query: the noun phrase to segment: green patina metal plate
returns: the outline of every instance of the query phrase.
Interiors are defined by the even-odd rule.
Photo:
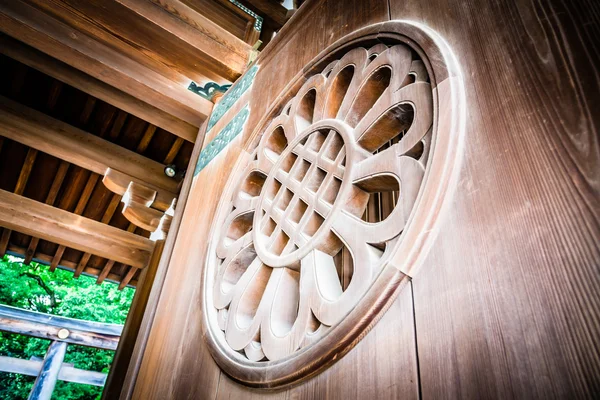
[[[214,126],[245,92],[252,84],[255,76],[258,70],[258,65],[253,65],[240,79],[223,97],[214,107],[207,126],[207,132],[209,132]]]
[[[249,107],[247,104],[217,135],[201,152],[194,172],[194,177],[207,165],[236,137],[242,132],[246,122],[247,122],[249,115]]]

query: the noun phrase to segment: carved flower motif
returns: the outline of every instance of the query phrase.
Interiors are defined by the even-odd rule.
[[[381,270],[389,253],[402,239],[402,233],[413,208],[423,179],[430,148],[433,116],[432,91],[424,64],[408,46],[379,44],[369,49],[356,47],[307,80],[295,96],[265,130],[256,148],[250,150],[249,165],[240,175],[230,203],[229,214],[218,230],[212,305],[218,312],[218,323],[228,345],[251,361],[278,360],[289,356],[316,341],[346,316],[366,293]]]

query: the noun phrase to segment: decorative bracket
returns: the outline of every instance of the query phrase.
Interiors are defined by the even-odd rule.
[[[231,84],[221,85],[214,82],[209,82],[202,86],[197,85],[193,80],[188,87],[188,91],[189,90],[214,103],[232,86]]]

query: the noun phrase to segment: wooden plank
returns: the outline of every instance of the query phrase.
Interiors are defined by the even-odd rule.
[[[93,111],[96,104],[97,99],[94,97],[90,95],[87,99],[82,112],[80,116],[79,120],[82,125],[86,125]]]
[[[52,258],[50,265],[50,272],[52,272],[57,268],[61,261],[63,255],[66,248],[64,245],[60,245]]]
[[[82,215],[94,189],[96,183],[99,177],[97,174],[91,173],[81,194],[78,201],[73,213],[77,215]],[[59,264],[63,254],[67,247],[63,245],[59,245],[55,254],[55,257],[52,262],[50,270],[53,272],[58,264]],[[81,259],[84,263],[79,263],[75,271],[76,274],[75,277],[79,276],[85,267],[85,265],[89,259],[89,255],[87,258],[84,254]]]
[[[108,168],[112,168],[132,176],[141,181],[171,192],[177,192],[177,182],[164,174],[164,165],[149,159],[129,150],[50,117],[46,115],[0,96],[0,125],[4,136],[33,148],[69,162],[101,175],[105,173]]]
[[[100,372],[90,371],[74,368],[73,366],[63,363],[58,374],[58,380],[89,385],[102,387],[105,383],[107,374]],[[4,372],[13,373],[31,376],[38,376],[42,368],[42,361],[34,360],[27,360],[4,356],[0,356],[0,371]]]
[[[198,128],[118,89],[86,74],[64,63],[14,39],[2,34],[0,38],[0,52],[30,67],[40,71],[103,101],[191,142],[195,142]],[[86,115],[92,114],[90,110]],[[93,107],[93,104],[88,107]]]
[[[112,141],[114,142],[119,136],[121,132],[121,130],[124,125],[128,115],[125,111],[121,110],[117,110],[117,115],[109,132],[108,137]]]
[[[34,148],[29,148],[23,165],[17,182],[14,191],[14,193],[18,195],[22,195],[24,191],[34,164],[38,151]]]
[[[81,274],[86,266],[91,256],[91,253],[84,253],[81,258],[74,273],[74,278],[78,278]]]
[[[238,38],[243,40],[252,46],[256,41],[248,41],[249,32],[248,25],[254,31],[253,25],[256,19],[246,13],[228,0],[226,1],[221,0],[217,1],[211,0],[181,0],[179,1],[217,24]]]
[[[2,235],[0,239],[0,256],[4,256],[7,250],[9,243],[10,237],[12,232],[10,229],[4,228],[2,232]]]
[[[62,92],[63,85],[62,81],[54,80],[51,85],[49,98],[48,99],[46,105],[46,107],[50,110],[54,109],[55,106],[59,98],[61,92]]]
[[[156,126],[149,124],[149,125],[145,131],[143,136],[138,145],[136,149],[136,152],[141,154],[145,152],[149,145],[156,131]]]
[[[0,27],[4,33],[21,39],[26,43],[92,76],[184,121],[196,126],[206,119],[212,109],[212,103],[188,90],[185,86],[174,82],[151,69],[132,60],[124,53],[120,53],[112,48],[21,1],[3,2],[0,6]]]
[[[56,384],[61,366],[63,362],[67,347],[67,343],[55,341],[53,341],[50,345],[41,366],[39,375],[35,381],[29,396],[29,399],[34,400],[50,400]]]
[[[403,286],[398,297],[374,328],[347,354],[331,367],[314,377],[290,388],[279,391],[267,391],[248,388],[233,381],[221,371],[215,400],[238,399],[276,400],[283,399],[305,400],[316,399],[397,399],[401,398],[412,399],[419,399],[418,375],[413,312],[412,291],[411,285],[408,281]]]
[[[195,62],[196,69],[211,79],[215,80],[209,72],[215,73],[233,82],[243,73],[246,67],[251,46],[225,30],[209,19],[177,0],[147,0],[143,1],[127,0],[115,0],[144,19],[144,23],[154,30],[160,29],[162,36],[169,39],[171,46],[171,50],[180,51],[184,54],[189,53],[188,57]],[[187,45],[189,50],[183,47]]]
[[[191,398],[200,394],[208,398],[214,398],[219,388],[220,370],[204,345],[206,332],[203,328],[202,314],[191,305],[200,303],[201,282],[190,282],[185,279],[194,264],[204,265],[210,228],[218,201],[233,166],[247,140],[253,139],[248,132],[240,141],[231,143],[209,167],[214,173],[200,173],[195,179],[184,209],[181,225],[177,226],[177,217],[169,234],[169,240],[177,232],[176,240],[169,263],[157,275],[157,288],[152,293],[155,310],[148,313],[148,323],[138,338],[142,352],[134,355],[140,364],[132,366],[128,372],[128,378],[137,379],[134,389],[129,382],[123,391],[135,398],[151,399],[170,398]],[[356,0],[351,2],[331,1],[327,4],[336,4],[338,8],[329,9],[323,1],[318,1],[313,13],[306,12],[307,19],[298,22],[296,35],[278,40],[279,46],[270,48],[272,58],[268,65],[262,64],[253,86],[250,101],[252,112],[247,126],[258,127],[258,122],[290,79],[327,44],[336,40],[343,34],[388,16],[388,1],[366,2]],[[325,393],[331,398],[336,398],[334,391]],[[185,331],[185,336],[175,333]],[[179,213],[181,204],[176,208]],[[149,333],[147,326],[152,326]],[[121,398],[128,398],[124,393]]]
[[[144,269],[149,259],[150,253],[153,248],[153,242],[147,239],[72,213],[8,192],[0,190],[0,225],[16,230],[20,232],[82,251],[91,253],[101,257],[108,258]]]
[[[65,161],[61,161],[47,196],[46,197],[46,204],[53,205],[69,167],[69,163]],[[63,83],[58,80],[53,80],[46,106],[49,110],[53,110],[55,107],[63,87]],[[35,254],[36,249],[40,239],[36,237],[32,237],[23,261],[24,264],[29,265]],[[3,34],[0,38],[1,40],[4,36]],[[91,114],[91,109],[88,110]]]
[[[598,84],[588,79],[598,74],[599,54],[589,49],[597,48],[600,23],[597,1],[522,3],[486,3],[433,1],[426,6],[421,1],[391,1],[391,18],[425,22],[451,45],[465,76],[465,95],[468,106],[462,167],[457,190],[431,251],[414,281],[415,307],[423,398],[594,398],[600,392],[600,247],[600,191],[597,181],[600,160],[598,98]],[[540,43],[544,43],[544,56],[540,56]],[[454,25],[448,21],[470,21]]]
[[[105,211],[100,223],[109,224],[111,219],[119,204],[121,200],[121,195],[113,194],[110,202]],[[85,270],[91,256],[91,253],[84,253],[81,258],[75,271],[74,277],[77,277]],[[99,276],[97,283],[101,283],[106,277],[110,271],[110,267],[106,270],[106,274],[104,268],[102,271],[103,276],[101,280]],[[107,264],[112,261],[108,260]],[[114,261],[111,262],[114,264]],[[62,251],[64,252],[64,248]]]

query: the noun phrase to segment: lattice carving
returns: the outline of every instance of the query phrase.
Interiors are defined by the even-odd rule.
[[[220,325],[232,349],[242,351],[250,361],[276,360],[290,355],[315,340],[344,317],[368,289],[379,269],[386,247],[399,240],[422,181],[429,147],[432,122],[432,91],[424,65],[405,45],[387,46],[380,44],[369,49],[357,47],[308,80],[293,99],[267,129],[256,151],[256,159],[248,168],[232,201],[232,209],[219,240],[217,255],[221,261],[214,288],[214,305],[219,311]],[[363,220],[371,193],[399,191],[399,197],[390,215],[383,221],[374,223]],[[381,152],[377,150],[393,141],[397,142]]]
[[[464,123],[463,81],[453,55],[439,35],[410,23],[396,21],[367,27],[348,36],[325,51],[298,75],[263,121],[265,128],[256,129],[249,139],[221,201],[215,221],[204,276],[203,303],[208,347],[220,366],[237,381],[264,388],[288,384],[314,373],[346,353],[381,315],[423,257],[456,176],[457,148],[461,141]],[[436,63],[431,64],[419,44],[427,47]]]

